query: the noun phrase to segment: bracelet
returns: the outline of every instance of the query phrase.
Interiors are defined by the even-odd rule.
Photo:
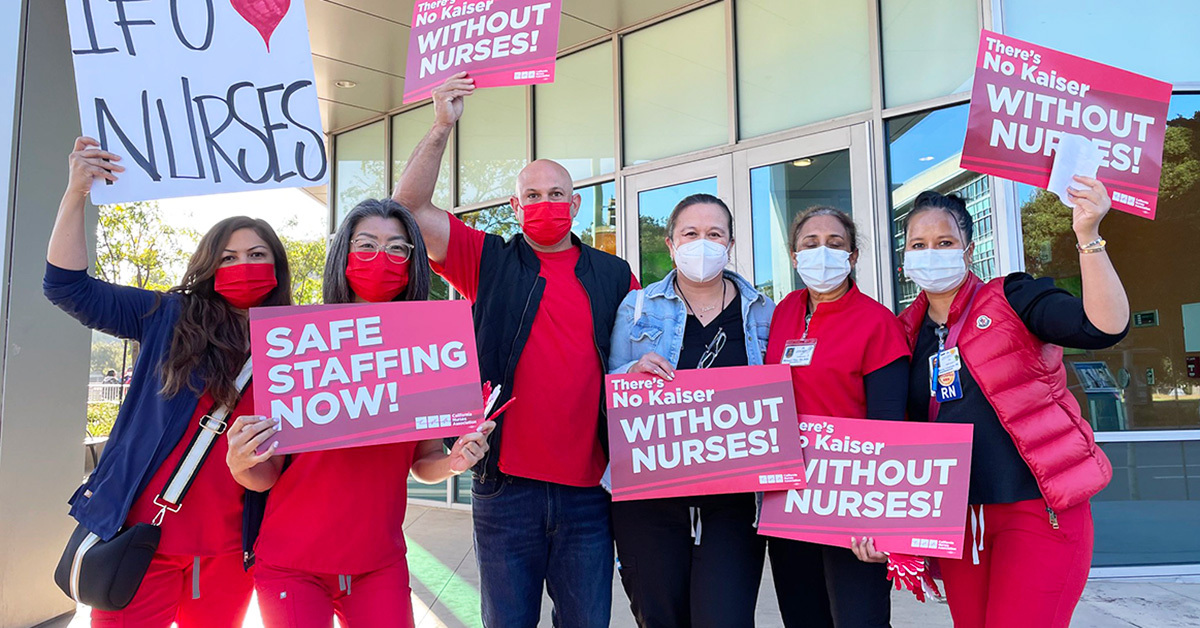
[[[1103,252],[1106,250],[1106,241],[1102,238],[1098,238],[1084,245],[1076,244],[1076,248],[1080,254],[1089,254]]]

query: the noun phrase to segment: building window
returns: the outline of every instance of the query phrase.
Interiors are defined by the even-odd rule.
[[[716,196],[718,191],[718,183],[714,177],[638,192],[638,231],[640,255],[640,283],[645,286],[663,279],[674,267],[673,262],[666,240],[668,236],[667,225],[671,212],[680,201],[690,195],[703,193]]]
[[[902,264],[905,241],[904,224],[916,198],[923,191],[934,190],[944,194],[956,193],[963,198],[973,219],[975,250],[971,269],[985,282],[995,277],[999,271],[995,241],[994,214],[990,198],[990,180],[987,176],[958,168],[965,131],[969,104],[963,105],[892,119],[886,125],[889,141],[889,173],[891,193],[896,306],[899,310],[912,302],[919,292],[919,288],[903,275]]]
[[[555,83],[534,87],[535,145],[537,157],[555,160],[568,169],[574,181],[615,172],[614,147],[613,58],[611,43],[605,43],[558,59],[555,72]]]
[[[880,4],[885,95],[885,107],[901,106],[955,93],[970,91],[980,31],[977,0],[882,0]]]
[[[1200,237],[1200,95],[1176,95],[1170,102],[1156,220],[1151,221],[1113,210],[1103,221],[1101,231],[1108,241],[1108,253],[1123,283],[1133,312],[1129,335],[1115,346],[1101,351],[1064,350],[1068,387],[1096,432],[1200,429],[1200,381],[1187,362],[1200,362],[1200,281],[1195,280],[1194,262]],[[1189,522],[1200,521],[1200,441],[1106,442],[1101,445],[1115,469],[1112,482],[1092,500],[1097,531],[1094,566],[1200,563],[1200,545],[1188,542],[1167,551],[1161,539],[1191,539]],[[1052,277],[1058,286],[1079,296],[1082,292],[1076,238],[1071,229],[1072,212],[1053,193],[1018,184],[1026,269],[1036,277]]]
[[[755,168],[750,171],[755,283],[757,288],[775,301],[779,301],[790,292],[805,287],[793,266],[793,244],[790,240],[791,225],[797,214],[814,205],[832,206],[852,215],[849,150],[842,150],[827,154]]]
[[[625,165],[631,165],[729,143],[729,127],[725,10],[723,3],[717,3],[626,35],[622,40],[623,98]]]
[[[458,124],[458,149],[459,197],[457,205],[465,205],[508,198],[514,194],[517,175],[527,162],[527,148],[526,87],[521,87],[481,89],[472,94],[465,106],[464,114]]]
[[[871,109],[871,96],[868,9],[868,2],[830,2],[819,0],[740,0],[736,3],[739,127],[741,137],[752,137]]]
[[[615,182],[606,182],[575,190],[581,196],[581,205],[572,227],[573,231],[585,244],[614,255],[617,253],[616,244],[616,211]]]
[[[335,225],[340,224],[342,218],[362,200],[373,198],[377,199],[387,195],[385,152],[384,121],[380,121],[335,136],[335,182],[337,188],[335,198]]]
[[[433,105],[427,105],[397,115],[392,117],[392,164],[393,182],[397,182],[414,149],[429,131],[434,119]],[[454,207],[451,172],[453,152],[453,141],[451,141],[442,159],[436,186],[432,200],[434,205],[446,209]]]

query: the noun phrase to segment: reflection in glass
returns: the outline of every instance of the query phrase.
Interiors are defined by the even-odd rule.
[[[719,2],[624,36],[622,47],[624,134],[626,164],[631,165],[727,143],[729,138],[728,119],[727,55],[725,45],[725,6]]]
[[[902,264],[905,241],[904,224],[916,198],[922,191],[935,190],[944,194],[956,193],[963,198],[974,221],[975,250],[971,270],[985,281],[995,278],[999,270],[995,245],[995,219],[991,201],[989,177],[959,168],[962,145],[966,130],[968,105],[964,105],[892,119],[886,123],[889,141],[889,168],[892,209],[893,240],[895,260],[895,291],[898,309],[902,309],[915,299],[920,289],[903,275]]]
[[[386,186],[384,122],[380,121],[339,135],[335,137],[335,224],[339,224],[347,212],[363,200],[370,198],[380,198],[387,195]]]
[[[791,225],[796,215],[813,205],[828,205],[852,214],[849,150],[835,152],[752,169],[750,173],[755,282],[758,289],[777,302],[792,291],[802,288],[803,284],[794,268],[790,238]]]
[[[736,10],[739,117],[740,137],[752,137],[871,109],[870,29],[868,25],[868,2],[829,2],[825,0],[739,0],[733,4]]]
[[[573,232],[587,245],[614,255],[616,254],[616,210],[615,185],[612,181],[575,190],[581,196],[581,205],[572,227]]]
[[[450,480],[455,483],[453,491],[454,495],[453,503],[464,504],[470,504],[472,500],[471,492],[471,488],[473,481],[473,469],[468,471]]]
[[[480,89],[473,94],[457,127],[459,156],[459,205],[509,198],[514,193],[517,175],[527,162],[527,138],[526,91],[524,87]]]
[[[970,90],[975,65],[979,34],[978,2],[974,0],[881,0],[880,12],[886,107],[894,107]]]
[[[434,119],[433,105],[427,105],[392,117],[392,163],[393,180],[398,182],[401,174],[417,144],[426,136]],[[453,138],[450,145],[445,152],[439,170],[437,182],[432,201],[434,205],[446,209],[454,207],[450,176],[452,160]]]
[[[717,179],[715,177],[639,192],[638,197],[640,260],[640,282],[644,286],[660,280],[666,276],[674,266],[666,242],[667,235],[666,227],[671,212],[679,201],[693,194],[703,193],[717,195]]]
[[[1117,393],[1087,391],[1075,368],[1068,366],[1068,383],[1094,428],[1100,431],[1200,428],[1200,379],[1188,377],[1186,358],[1200,356],[1200,339],[1193,339],[1200,328],[1200,286],[1194,266],[1200,235],[1200,95],[1178,95],[1172,99],[1166,133],[1157,217],[1152,221],[1115,211],[1110,212],[1100,227],[1108,242],[1108,253],[1124,284],[1133,313],[1131,328],[1125,340],[1110,349],[1090,352],[1067,350],[1066,362],[1103,362],[1121,390]],[[1035,276],[1053,277],[1057,285],[1077,295],[1082,293],[1076,237],[1071,228],[1072,211],[1053,194],[1024,185],[1018,185],[1026,269]]]
[[[435,502],[445,503],[447,501],[448,487],[449,480],[434,484],[426,484],[419,481],[410,475],[407,481],[408,489],[407,496],[411,499],[425,500]]]
[[[515,212],[509,204],[493,207],[460,214],[459,218],[468,226],[486,233],[494,234],[506,239],[520,233],[520,226],[517,220]]]
[[[556,64],[554,84],[534,86],[535,145],[538,158],[554,159],[568,169],[574,181],[614,172],[615,167],[614,150],[613,66],[612,43],[604,43],[559,59]]]
[[[1191,564],[1200,563],[1200,537],[1194,534],[1191,522],[1200,521],[1200,441],[1103,443],[1099,446],[1108,455],[1113,467],[1112,482],[1091,500],[1095,526],[1095,545],[1093,565],[1099,567],[1142,565]]]

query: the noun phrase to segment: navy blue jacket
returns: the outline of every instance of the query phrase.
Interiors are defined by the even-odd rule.
[[[46,297],[55,305],[88,327],[119,337],[140,342],[141,348],[129,389],[96,469],[70,499],[70,513],[79,523],[106,540],[111,539],[121,528],[133,503],[185,433],[199,401],[198,396],[186,387],[169,400],[160,394],[163,383],[159,366],[167,357],[176,323],[180,317],[182,301],[180,296],[109,284],[89,276],[86,271],[71,271],[47,264],[43,286]]]
[[[488,234],[485,238],[479,270],[479,288],[473,310],[480,369],[483,381],[503,384],[501,396],[494,407],[499,407],[512,396],[516,368],[533,324],[545,286],[545,279],[539,276],[541,262],[520,233],[507,241],[496,235]],[[578,357],[582,360],[597,360],[602,373],[606,372],[612,330],[620,303],[630,289],[632,274],[628,264],[620,258],[585,245],[572,234],[572,242],[582,250],[575,271],[589,298],[597,354]],[[490,450],[473,470],[480,481],[501,475],[498,464],[503,425],[503,414],[489,438]],[[598,435],[603,444],[607,445],[607,427],[604,417],[603,391],[597,389]]]

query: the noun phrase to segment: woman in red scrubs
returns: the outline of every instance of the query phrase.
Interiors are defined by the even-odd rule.
[[[777,305],[772,322],[765,363],[782,363],[791,365],[797,413],[835,417],[904,420],[910,355],[900,324],[890,310],[860,292],[850,276],[858,257],[855,225],[849,216],[833,207],[815,206],[797,216],[790,231],[795,267],[806,288],[790,294]],[[771,537],[768,542],[768,552],[783,622],[789,627],[887,627],[890,622],[890,589],[885,565],[860,561],[852,550]],[[874,546],[866,538],[854,544]]]
[[[246,361],[249,334],[246,309],[261,305],[290,305],[290,278],[284,247],[268,223],[246,217],[232,217],[215,224],[201,240],[179,284],[165,293],[114,285],[89,276],[85,199],[95,181],[115,181],[121,172],[120,157],[101,149],[95,139],[80,137],[69,158],[70,177],[49,243],[44,289],[49,300],[88,327],[140,342],[142,352],[99,465],[71,499],[71,514],[85,529],[108,540],[124,526],[158,521],[162,536],[152,561],[129,605],[118,611],[91,610],[92,627],[151,628],[240,628],[252,595],[252,581],[243,568],[241,540],[244,489],[235,482],[223,461],[225,440],[218,439],[197,470],[179,510],[170,513],[155,503],[195,436],[201,432],[200,421],[220,405],[232,407],[232,415],[253,411],[251,391],[239,396],[235,380]]]
[[[335,614],[346,628],[414,625],[403,531],[408,473],[425,483],[436,483],[470,469],[487,451],[486,435],[495,424],[488,422],[458,440],[449,454],[444,453],[441,439],[314,452],[285,457],[254,451],[277,430],[277,421],[263,417],[239,417],[229,431],[229,467],[240,484],[254,491],[270,491],[257,543],[254,582],[265,627],[329,628]],[[349,213],[332,240],[326,262],[324,289],[325,303],[376,302],[427,299],[431,280],[425,247],[415,220],[405,208],[390,200],[366,200]]]

